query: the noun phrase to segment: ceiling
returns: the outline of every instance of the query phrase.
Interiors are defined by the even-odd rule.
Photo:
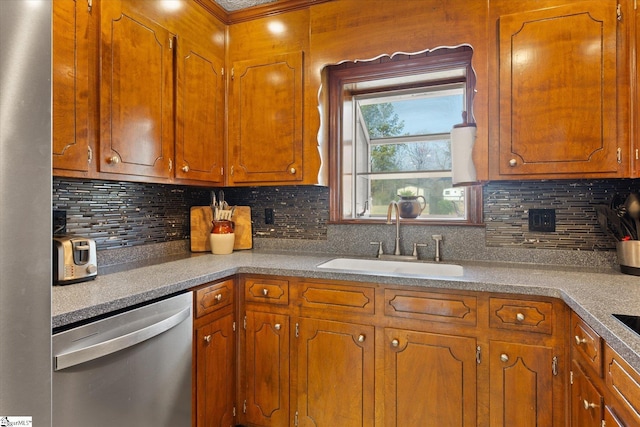
[[[216,4],[223,8],[226,12],[231,12],[256,6],[268,3],[272,3],[278,0],[214,0]]]
[[[333,1],[331,0],[194,0],[202,6],[209,12],[222,21],[227,24],[231,24],[246,21],[257,18],[277,14],[309,7],[310,5]]]

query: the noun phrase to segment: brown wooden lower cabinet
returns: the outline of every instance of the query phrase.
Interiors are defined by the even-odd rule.
[[[289,371],[290,359],[289,336],[289,316],[285,315],[253,311],[247,311],[245,323],[244,371],[245,375],[243,387],[245,399],[242,404],[245,422],[252,425],[276,427],[289,425]]]
[[[640,426],[640,374],[633,369],[594,331],[576,314],[572,312],[571,321],[571,355],[572,359],[571,378],[571,427],[635,427]]]
[[[207,284],[194,291],[194,333],[193,337],[194,371],[194,407],[193,424],[197,427],[230,427],[235,425],[235,390],[236,378],[235,369],[237,356],[236,347],[235,296],[235,279],[230,279],[219,282]]]
[[[385,417],[384,426],[394,427],[427,425],[477,427],[476,412],[477,376],[476,339],[471,337],[463,337],[387,328],[384,334],[384,362],[385,390],[384,409]]]
[[[522,427],[553,426],[554,398],[553,390],[554,374],[558,368],[554,368],[554,359],[557,355],[556,349],[547,346],[529,345],[519,343],[490,341],[489,362],[490,378],[489,382],[491,426],[518,426]]]
[[[194,338],[196,349],[196,385],[197,389],[196,406],[197,415],[196,422],[197,427],[229,427],[235,425],[233,410],[234,406],[235,364],[235,334],[233,330],[234,317],[233,313],[229,313],[196,329]]]
[[[601,427],[601,423],[603,416],[603,397],[583,371],[579,364],[574,360],[572,364],[571,406],[572,425],[584,427]]]
[[[296,323],[295,346],[295,353],[297,357],[297,386],[295,396],[291,397],[297,402],[294,424],[301,427],[374,427],[374,327],[350,323],[304,318],[299,318]]]
[[[443,427],[508,426],[565,427],[568,421],[569,361],[566,336],[569,330],[569,310],[563,302],[552,298],[495,294],[479,292],[438,290],[416,287],[395,287],[381,284],[255,275],[239,275],[236,279],[214,283],[199,289],[196,295],[195,344],[196,426],[299,427],[388,427],[433,426]]]

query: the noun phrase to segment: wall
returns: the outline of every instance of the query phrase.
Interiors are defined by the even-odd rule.
[[[595,212],[595,205],[608,203],[616,192],[625,196],[631,191],[640,191],[640,180],[580,180],[569,181],[491,182],[484,186],[484,211],[485,225],[482,244],[489,247],[540,249],[565,249],[589,251],[612,251],[616,243],[599,228]],[[210,189],[170,185],[54,178],[53,187],[53,210],[67,210],[67,232],[95,238],[99,250],[183,240],[189,237],[189,206],[208,205],[210,198]],[[226,199],[231,205],[251,205],[254,237],[258,240],[273,240],[265,245],[273,249],[283,240],[298,240],[296,250],[306,245],[313,250],[311,242],[331,240],[330,229],[335,226],[328,225],[328,188],[316,186],[291,186],[293,187],[225,188]],[[556,233],[534,233],[528,231],[528,212],[530,208],[556,208]],[[360,236],[367,244],[380,229],[381,240],[392,235],[384,225],[368,226],[347,226],[352,236]],[[440,227],[445,234],[478,234],[467,227]],[[413,235],[429,234],[431,227],[417,226],[409,229],[406,245]],[[274,208],[274,225],[264,225],[264,208]]]

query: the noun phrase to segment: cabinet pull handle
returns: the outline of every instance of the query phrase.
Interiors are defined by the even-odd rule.
[[[112,164],[117,164],[121,161],[120,160],[118,156],[113,156],[107,159],[107,163]]]
[[[599,406],[594,403],[590,402],[589,403],[586,399],[584,400],[583,401],[583,405],[585,410],[593,409]]]
[[[280,331],[281,327],[281,324],[278,323],[274,325],[274,327],[276,331]]]
[[[363,342],[365,341],[366,337],[364,334],[360,334],[358,337],[358,342],[362,343]]]
[[[204,340],[208,345],[211,341],[211,335],[207,335],[204,338]]]
[[[267,288],[263,288],[262,292],[264,297],[268,296],[269,291],[268,290]]]
[[[508,355],[503,353],[502,355],[501,353],[500,360],[503,362],[507,362],[509,361],[509,357]]]
[[[517,313],[516,318],[517,321],[520,322],[524,321],[525,319],[525,315],[522,313]]]
[[[296,168],[292,167],[291,169],[290,167],[290,172],[292,175],[296,173]]]
[[[586,338],[580,338],[580,337],[576,335],[574,338],[575,338],[576,345],[586,344],[587,342]]]
[[[397,348],[399,345],[399,340],[397,339],[393,339],[391,342],[391,344],[392,346]]]
[[[182,168],[182,171],[186,173],[188,173],[190,169],[188,165],[184,165]]]
[[[517,160],[514,158],[513,158],[509,160],[509,166],[511,167],[515,167],[517,164]]]
[[[220,301],[222,300],[222,294],[216,294],[214,297],[215,301],[219,302]]]

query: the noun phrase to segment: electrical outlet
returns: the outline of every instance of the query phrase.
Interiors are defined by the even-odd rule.
[[[529,214],[528,218],[529,224],[529,231],[544,232],[555,232],[556,221],[555,214],[555,209],[529,209]]]
[[[274,224],[274,217],[273,208],[265,208],[265,224]]]

